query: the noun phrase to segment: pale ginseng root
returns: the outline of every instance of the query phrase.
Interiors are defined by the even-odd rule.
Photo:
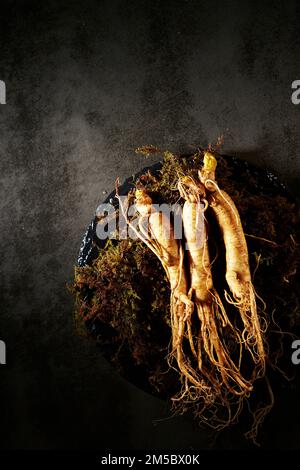
[[[197,335],[197,359],[199,369],[214,388],[220,399],[227,398],[228,393],[239,396],[247,395],[252,389],[252,384],[242,376],[239,365],[239,356],[236,365],[224,340],[224,329],[230,330],[231,336],[234,340],[238,350],[241,351],[241,338],[231,323],[220,298],[213,284],[207,234],[207,226],[204,216],[204,210],[206,206],[201,203],[201,198],[205,193],[205,189],[201,190],[200,185],[196,183],[190,178],[186,177],[179,182],[179,190],[181,195],[185,200],[183,208],[183,221],[184,233],[188,255],[188,263],[190,275],[190,282],[199,322],[199,331]],[[204,366],[204,362],[209,365]]]
[[[199,172],[200,181],[204,184],[207,190],[207,199],[212,212],[219,226],[224,241],[226,253],[226,281],[232,294],[233,300],[227,292],[225,292],[226,299],[229,303],[233,303],[238,309],[243,325],[242,337],[244,342],[245,347],[249,353],[255,365],[252,376],[252,380],[259,377],[263,377],[265,373],[266,357],[266,349],[264,341],[265,325],[262,327],[258,314],[255,293],[251,278],[247,245],[242,225],[238,211],[233,201],[227,193],[219,188],[215,180],[215,175],[216,161],[213,155],[207,152],[204,157],[204,167]]]
[[[192,347],[191,328],[191,317],[195,306],[188,296],[188,286],[183,261],[183,249],[179,240],[175,239],[173,227],[168,217],[161,212],[156,211],[153,207],[151,198],[144,190],[138,189],[135,193],[135,201],[136,207],[140,215],[139,224],[139,230],[137,230],[128,218],[120,198],[119,197],[120,208],[128,224],[135,233],[155,254],[160,260],[164,268],[170,283],[171,294],[170,299],[171,322],[172,334],[172,349],[169,356],[169,364],[171,363],[171,359],[175,358],[185,390],[188,391],[191,386],[201,390],[206,400],[210,400],[211,389],[205,382],[199,373],[193,368],[189,359],[186,355],[183,349],[183,342],[186,335]]]
[[[188,296],[188,287],[184,263],[184,254],[182,245],[180,240],[175,239],[174,232],[170,219],[162,212],[157,212],[153,208],[151,199],[144,190],[136,190],[136,206],[141,216],[139,223],[139,227],[141,232],[146,238],[147,234],[143,224],[146,218],[149,234],[148,240],[151,244],[164,267],[170,284],[171,292],[170,306],[171,310],[172,344],[172,348],[169,358],[169,364],[174,357],[182,375],[183,389],[183,394],[189,394],[190,386],[200,390],[205,400],[210,400],[212,393],[211,387],[205,382],[201,374],[192,366],[188,356],[184,353],[183,342],[187,335],[192,352],[195,354],[191,331],[191,321],[194,305]]]
[[[189,177],[184,178],[179,185],[180,192],[185,200],[183,214],[183,220],[185,235],[189,249],[191,280],[194,291],[193,297],[201,324],[198,340],[198,351],[202,346],[211,363],[214,367],[210,374],[213,378],[213,387],[217,392],[210,404],[200,402],[196,404],[195,414],[199,419],[215,429],[221,429],[236,422],[245,402],[247,403],[255,380],[264,375],[266,354],[264,349],[263,332],[259,322],[256,306],[254,289],[251,282],[247,246],[237,210],[233,212],[235,218],[225,221],[234,227],[238,225],[239,230],[236,236],[244,242],[239,244],[237,250],[233,237],[224,236],[225,229],[222,232],[226,249],[227,271],[226,279],[235,297],[234,305],[238,307],[245,328],[241,333],[229,320],[222,302],[214,288],[210,269],[211,265],[209,257],[206,228],[204,224],[202,239],[203,245],[201,254],[201,236],[199,248],[199,236],[197,232],[199,224],[199,218],[211,203],[211,196],[217,186],[214,180],[214,173],[215,167],[210,166],[212,162],[209,157],[205,163],[205,170],[200,176],[202,182],[196,182]],[[233,331],[236,344],[240,350],[240,356],[237,367],[223,341],[225,337],[224,330],[218,336],[217,317],[223,317],[223,326],[228,325]],[[247,437],[256,442],[258,428],[265,416],[273,406],[274,399],[270,385],[267,381],[270,398],[270,403],[263,405],[253,413],[253,423]],[[244,345],[249,352],[256,365],[250,377],[246,379],[242,376],[241,367]],[[231,270],[238,266],[243,271],[240,279],[244,282],[236,282],[236,276],[231,276]],[[232,379],[241,391],[240,395],[232,385],[228,387],[228,383],[232,384]],[[219,387],[218,375],[221,375],[225,387]],[[199,200],[204,202],[204,208],[199,210]],[[249,340],[249,331],[252,336],[256,347]],[[233,265],[231,255],[236,256],[236,261]],[[199,368],[205,373],[200,361]],[[214,347],[218,353],[214,355]],[[237,261],[241,255],[241,262]],[[223,193],[223,197],[229,196]]]

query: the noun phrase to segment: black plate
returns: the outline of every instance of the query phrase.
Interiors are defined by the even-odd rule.
[[[278,196],[283,196],[292,202],[293,200],[284,185],[270,172],[256,167],[245,161],[232,157],[226,157],[226,163],[237,190],[242,191],[243,187],[248,187],[251,183],[251,188],[256,195],[265,195],[273,197]],[[95,215],[88,227],[82,241],[78,257],[78,266],[82,267],[91,264],[93,260],[97,257],[99,250],[104,247],[106,240],[100,240],[97,236],[96,232],[97,220],[95,211]],[[98,320],[95,322],[89,319],[86,323],[86,327],[93,337],[97,339],[101,337],[105,342],[99,344],[101,351],[106,359],[110,362],[111,348],[111,339],[114,335],[114,331],[109,327]],[[149,386],[147,376],[148,372],[146,367],[137,367],[129,355],[126,361],[127,370],[122,373],[125,377],[137,386],[150,393],[157,394]],[[159,163],[150,167],[143,168],[135,177],[128,178],[120,188],[120,194],[125,195],[133,187],[133,183],[136,178],[149,170],[154,174],[161,168],[161,164]],[[118,202],[115,196],[115,191],[112,191],[103,203],[109,202],[118,208]],[[88,289],[84,291],[83,300],[88,301],[90,293]],[[165,398],[165,396],[158,394],[161,398]],[[190,157],[186,154],[185,157]]]

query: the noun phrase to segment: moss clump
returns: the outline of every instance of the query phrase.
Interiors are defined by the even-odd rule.
[[[77,318],[81,318],[92,336],[98,339],[101,349],[109,360],[115,363],[123,374],[138,385],[162,397],[172,397],[180,388],[177,374],[168,369],[166,357],[171,336],[169,312],[169,287],[161,264],[152,252],[140,241],[122,240],[107,243],[90,266],[76,268],[74,284],[72,290],[76,296]],[[299,252],[296,240],[300,219],[299,210],[280,187],[274,188],[262,174],[244,164],[219,155],[216,177],[220,187],[230,194],[238,208],[247,238],[251,268],[254,275],[254,287],[267,304],[267,312],[285,329],[300,327],[299,292],[297,269],[299,261]],[[198,169],[202,166],[203,155],[199,152],[191,156],[181,157],[165,151],[161,168],[153,174],[148,171],[135,181],[136,186],[143,185],[151,195],[154,202],[174,203],[180,201],[177,186],[178,177],[185,175],[196,177]],[[269,331],[270,347],[276,352],[281,346],[282,336],[278,335],[273,338]],[[224,261],[221,256],[213,268],[217,270]],[[226,286],[220,281],[218,288],[222,293]]]
[[[159,387],[160,375],[162,368],[162,357],[167,356],[169,339],[169,299],[170,293],[169,286],[162,267],[159,261],[151,251],[140,241],[123,240],[118,244],[109,239],[104,249],[99,251],[99,255],[93,262],[91,266],[75,267],[75,279],[73,289],[77,302],[76,316],[83,319],[92,335],[96,337],[101,345],[108,359],[117,365],[121,372],[128,376],[138,373],[136,379],[139,375],[139,368],[134,371],[133,367],[144,366],[145,370],[141,374],[140,380],[144,381],[146,376],[156,391]]]

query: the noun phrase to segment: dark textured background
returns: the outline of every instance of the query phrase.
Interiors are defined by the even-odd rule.
[[[175,151],[190,150],[214,141],[222,133],[226,132],[224,152],[238,155],[277,173],[294,193],[299,195],[300,108],[291,104],[291,82],[299,77],[300,18],[298,1],[213,1],[190,0],[172,1],[62,1],[0,1],[0,77],[7,85],[7,104],[0,107],[1,223],[1,303],[0,338],[7,343],[8,364],[0,367],[0,448],[75,448],[98,447],[172,448],[212,446],[211,438],[188,417],[171,418],[166,404],[144,393],[122,379],[101,357],[94,344],[74,334],[72,299],[64,287],[70,279],[82,235],[105,191],[110,191],[117,175],[123,180],[146,164],[133,150],[136,146],[152,143]],[[283,390],[261,436],[264,448],[290,448],[299,446],[299,425],[300,413],[295,386],[291,391]],[[247,446],[239,429],[234,429],[219,436],[215,446],[235,448]]]

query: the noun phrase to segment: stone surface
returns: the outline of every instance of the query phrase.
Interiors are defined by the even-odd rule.
[[[225,432],[214,444],[207,430],[200,429],[189,417],[171,418],[165,403],[147,395],[122,379],[101,357],[94,344],[75,334],[72,316],[73,302],[65,287],[70,280],[82,235],[105,191],[110,192],[117,175],[123,180],[146,164],[133,150],[137,146],[152,144],[175,151],[189,151],[215,141],[220,134],[225,133],[224,152],[239,156],[276,173],[295,195],[299,193],[300,108],[291,103],[291,82],[299,78],[299,2],[260,2],[183,0],[179,2],[68,0],[47,2],[2,0],[0,7],[0,79],[6,82],[8,104],[0,106],[1,244],[1,302],[0,339],[7,343],[7,366],[0,366],[1,448],[56,448],[119,447],[152,448],[247,447],[239,428]],[[284,388],[262,434],[263,446],[270,448],[290,448],[299,446],[299,408],[296,388],[288,392]],[[156,158],[150,157],[146,163],[153,164]]]

